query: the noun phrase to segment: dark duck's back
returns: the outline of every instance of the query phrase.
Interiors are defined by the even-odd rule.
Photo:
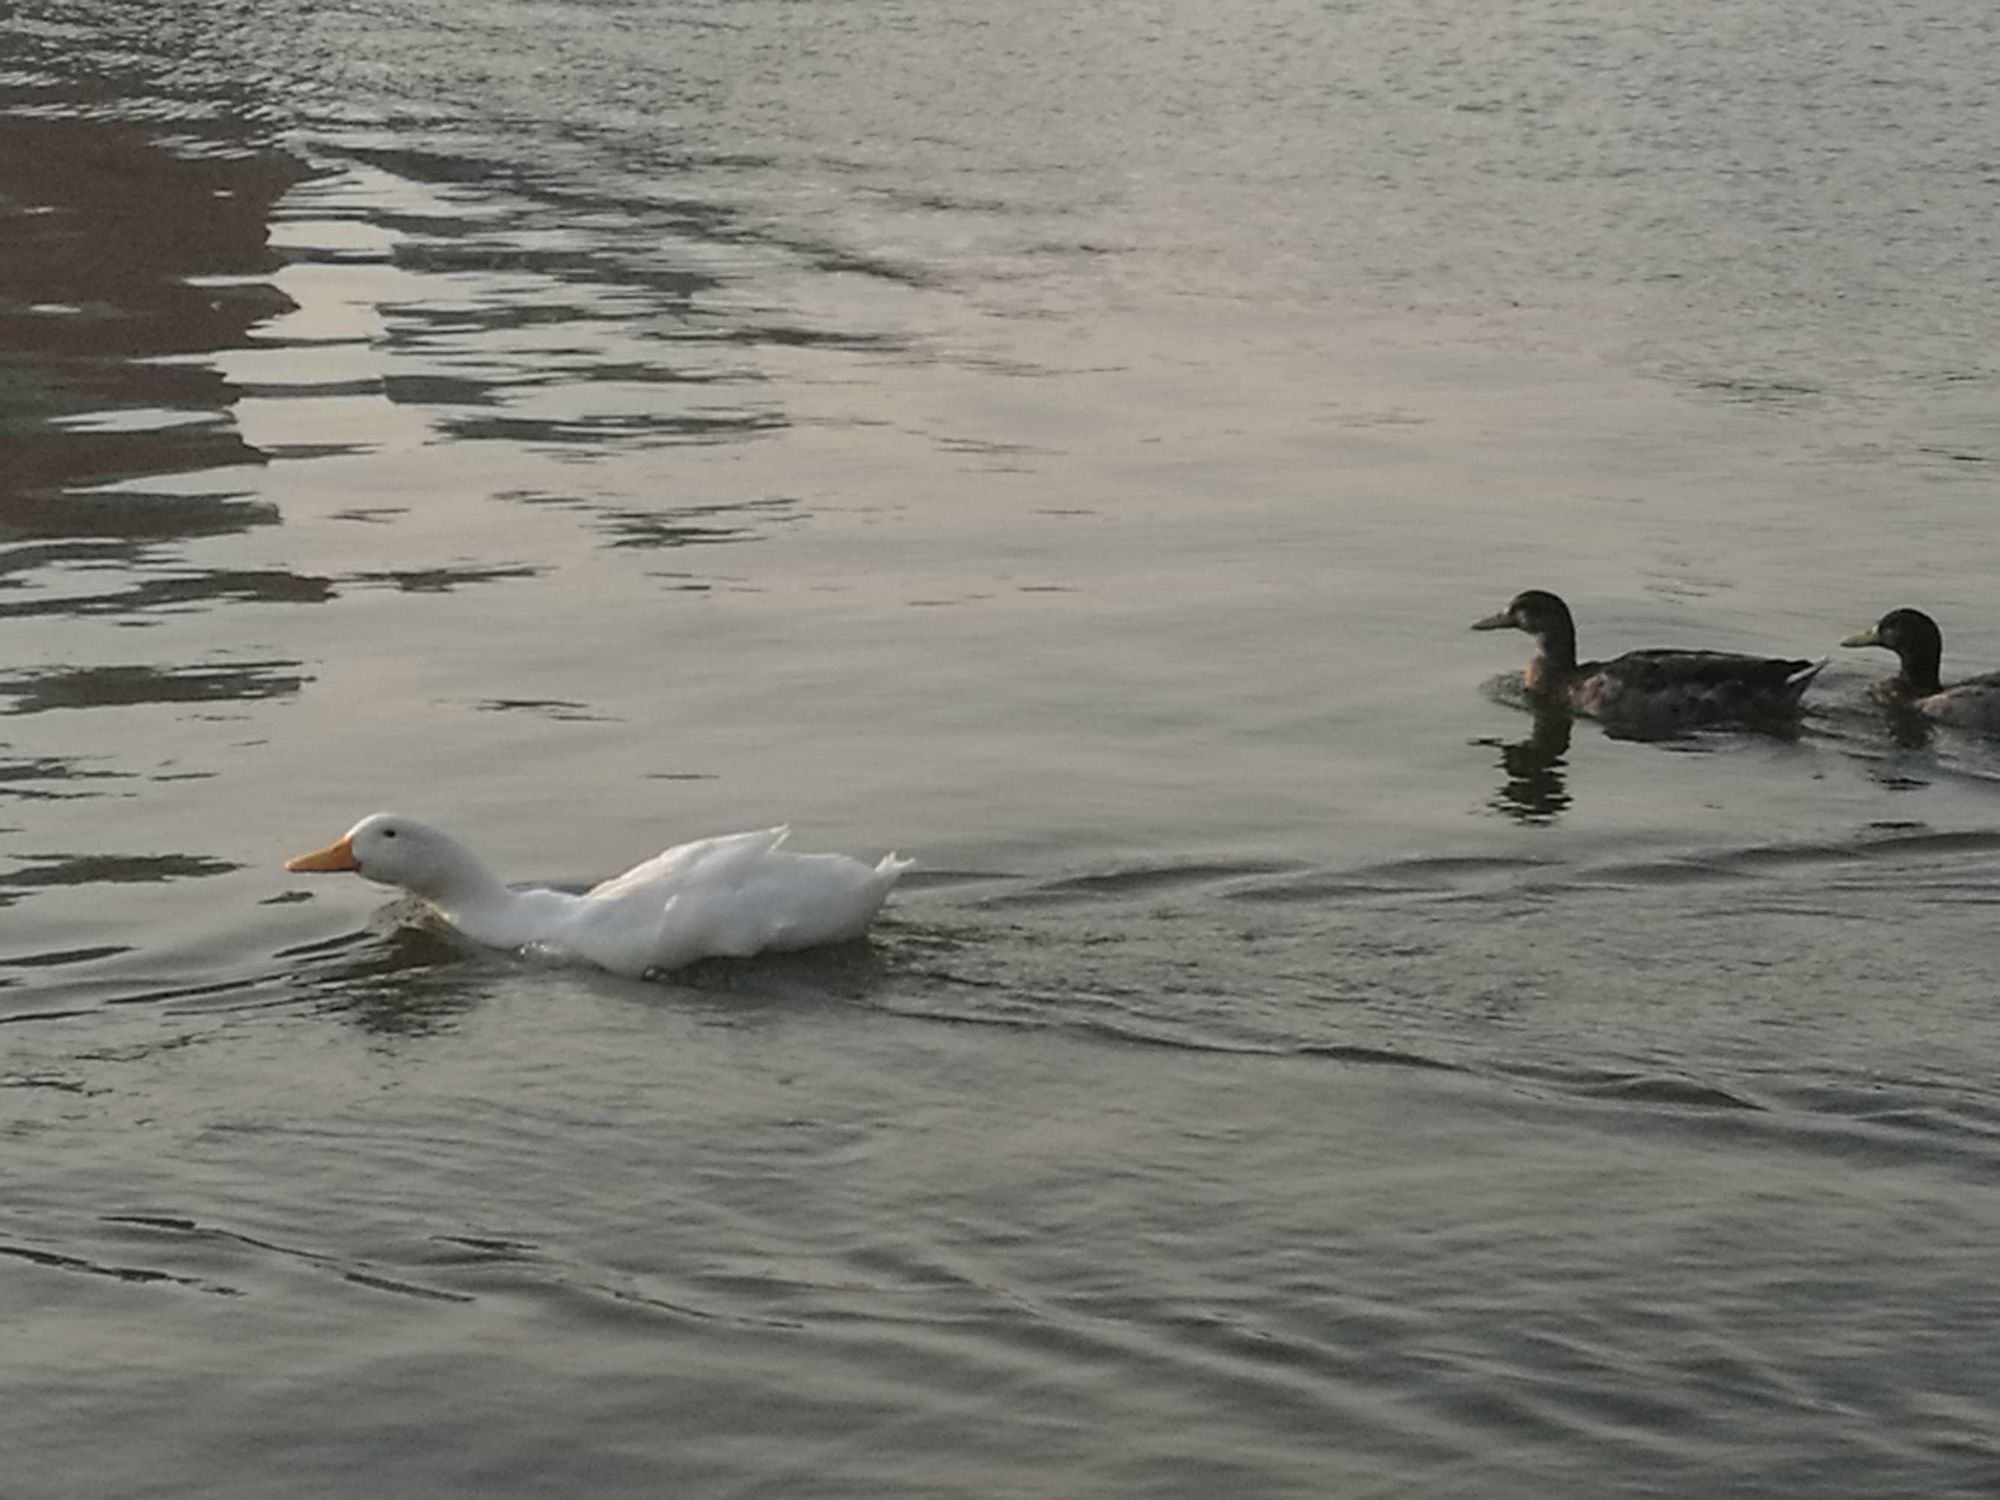
[[[1726,723],[1755,723],[1795,714],[1802,692],[1825,663],[1704,650],[1656,649],[1634,651],[1606,661],[1577,662],[1574,621],[1566,604],[1555,594],[1531,589],[1516,596],[1505,610],[1474,623],[1474,630],[1518,629],[1536,639],[1539,649],[1524,671],[1523,684],[1536,699],[1598,718],[1664,729]]]

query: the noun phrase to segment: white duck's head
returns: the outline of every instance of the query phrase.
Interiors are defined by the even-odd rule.
[[[361,820],[337,841],[323,849],[288,860],[283,868],[292,872],[353,871],[374,882],[400,887],[432,901],[443,902],[484,893],[498,883],[471,851],[450,836],[426,824],[391,813],[375,813]]]

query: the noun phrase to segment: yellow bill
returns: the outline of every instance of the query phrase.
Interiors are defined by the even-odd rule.
[[[348,837],[344,836],[336,842],[320,850],[290,859],[284,865],[285,870],[291,872],[314,872],[353,871],[359,868]]]

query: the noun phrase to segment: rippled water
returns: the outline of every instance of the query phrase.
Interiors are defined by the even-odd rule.
[[[1501,679],[1525,643],[1463,629],[1530,584],[1573,600],[1587,651],[1684,642],[1813,655],[1900,603],[1940,617],[1950,674],[2000,667],[1992,584],[2000,20],[1964,0],[1626,9],[1576,0],[1070,7],[606,0],[28,4],[0,22],[0,936],[0,1298],[9,1494],[570,1495],[1983,1494],[2000,1484],[2000,1047],[1988,963],[2000,886],[2000,749],[1949,733],[1909,743],[1865,703],[1888,658],[1837,652],[1799,734],[1634,742],[1524,714]],[[458,829],[513,878],[587,881],[684,837],[791,819],[799,845],[921,858],[869,945],[635,983],[468,950],[363,884],[287,878],[277,866],[383,805]]]

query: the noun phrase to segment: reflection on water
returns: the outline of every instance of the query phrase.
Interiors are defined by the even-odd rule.
[[[1937,723],[1926,715],[1898,702],[1883,702],[1883,715],[1891,742],[1901,750],[1923,750],[1931,747],[1937,733]]]
[[[401,1037],[434,1035],[447,1030],[478,1004],[491,982],[487,965],[510,963],[510,959],[476,949],[424,917],[414,901],[393,901],[372,916],[367,930],[307,944],[275,955],[292,971],[292,984],[305,992],[320,1013],[336,1015],[368,1032]]]
[[[37,540],[61,538],[128,538],[137,543],[212,537],[277,523],[277,507],[240,493],[185,494],[151,493],[124,487],[56,492],[0,487],[0,526],[8,540]],[[63,554],[51,549],[17,549],[0,557],[0,565],[32,565]],[[94,549],[78,546],[70,554],[87,558],[107,555],[101,546]],[[131,559],[140,555],[135,546],[122,554]]]
[[[52,595],[0,602],[0,617],[47,615],[124,617],[128,623],[139,623],[131,617],[157,612],[202,608],[225,602],[304,604],[322,603],[335,595],[331,580],[281,570],[193,569],[176,571],[170,576],[145,577],[115,591]],[[41,586],[48,589],[54,580],[44,579]]]
[[[30,862],[26,867],[0,875],[0,887],[18,889],[109,883],[146,883],[220,875],[241,867],[236,864],[202,855],[93,855],[39,854],[22,856]]]
[[[1572,804],[1566,776],[1566,760],[1571,744],[1573,716],[1559,709],[1544,707],[1535,710],[1533,732],[1525,738],[1511,743],[1482,739],[1481,744],[1498,745],[1504,780],[1488,806],[1522,823],[1545,826],[1559,817]]]
[[[237,872],[240,862],[204,854],[71,854],[43,850],[131,846],[134,831],[100,819],[99,803],[137,821],[215,774],[179,757],[215,753],[213,728],[180,707],[292,698],[310,678],[301,663],[268,645],[194,638],[176,627],[227,606],[255,609],[321,604],[333,595],[329,580],[228,548],[279,523],[280,507],[245,481],[267,461],[234,417],[240,393],[216,363],[218,352],[252,347],[259,327],[294,306],[271,280],[282,261],[268,243],[273,205],[307,175],[301,161],[271,143],[264,113],[191,15],[183,42],[216,66],[161,60],[151,39],[177,34],[175,16],[101,10],[99,15],[10,19],[0,50],[0,337],[9,352],[0,422],[0,612],[13,645],[0,678],[0,712],[13,721],[0,751],[0,796],[41,814],[35,825],[8,831],[0,905],[32,903],[51,938],[32,961],[39,980],[123,958],[149,944],[128,903]],[[112,644],[102,625],[149,626],[147,662]],[[63,710],[123,709],[114,733]]]
[[[466,586],[503,580],[534,578],[545,570],[532,565],[504,565],[488,566],[464,565],[364,572],[353,575],[353,581],[364,584],[389,585],[404,592],[437,594],[448,593]]]
[[[22,903],[30,894],[64,888],[93,888],[111,885],[151,885],[224,875],[241,867],[233,862],[202,855],[96,855],[25,853],[14,856],[24,862],[12,870],[0,871],[0,908]],[[132,951],[130,944],[97,944],[88,948],[66,950],[61,962],[79,962]]]
[[[212,121],[205,150],[174,149],[151,130],[102,115],[85,85],[64,100],[60,90],[33,90],[38,114],[0,114],[0,334],[12,356],[13,385],[1,431],[8,460],[0,479],[0,538],[121,537],[158,541],[272,522],[271,507],[196,499],[181,514],[172,499],[122,495],[103,487],[132,478],[236,467],[262,460],[227,418],[233,393],[214,367],[188,357],[248,344],[252,329],[290,305],[264,277],[277,266],[266,232],[272,204],[305,174],[295,158],[230,136],[229,125]]]
[[[802,519],[797,503],[781,498],[729,503],[698,504],[658,510],[603,509],[596,522],[611,539],[609,546],[620,549],[664,550],[750,541],[783,523]]]
[[[5,713],[25,715],[54,711],[155,704],[239,701],[285,697],[298,693],[310,677],[298,671],[299,661],[240,662],[224,666],[159,667],[140,665],[50,669],[0,675],[0,694],[13,698]]]
[[[1795,711],[1783,710],[1715,724],[1690,724],[1685,717],[1666,710],[1642,706],[1634,710],[1601,714],[1597,720],[1608,739],[1666,745],[1670,748],[1693,749],[1708,745],[1715,737],[1747,734],[1778,741],[1798,741],[1806,731],[1803,721]]]
[[[109,770],[88,768],[88,763],[73,757],[41,756],[27,759],[0,760],[0,797],[11,797],[24,800],[52,800],[103,795],[99,792],[81,789],[56,789],[44,784],[126,779],[131,773]]]

